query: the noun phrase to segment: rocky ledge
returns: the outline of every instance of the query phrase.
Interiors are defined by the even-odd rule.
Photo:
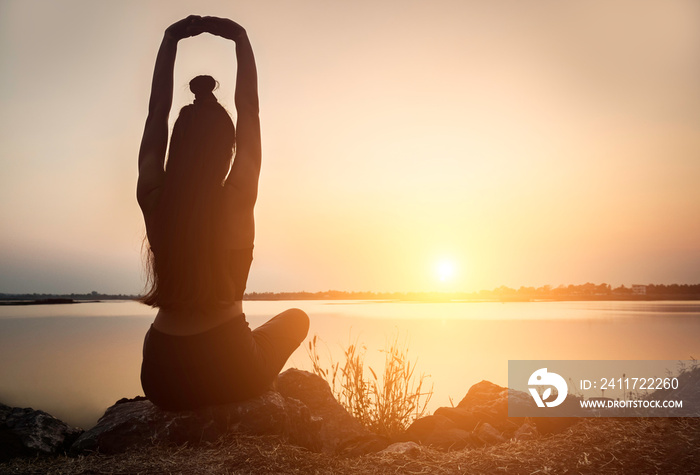
[[[155,406],[146,398],[122,399],[108,409],[95,426],[87,431],[74,428],[43,412],[0,405],[0,462],[18,457],[67,453],[73,455],[94,453],[115,454],[137,447],[161,444],[196,444],[215,440],[228,433],[239,433],[251,435],[275,435],[287,442],[315,452],[356,455],[385,450],[391,452],[409,452],[419,450],[419,444],[446,450],[497,444],[513,439],[528,440],[545,433],[560,432],[574,421],[552,417],[545,420],[528,420],[507,417],[509,389],[484,381],[472,386],[457,407],[444,407],[414,422],[399,440],[390,440],[371,433],[363,427],[335,400],[327,383],[321,378],[309,372],[291,369],[279,375],[276,388],[248,401],[204,408],[195,411],[167,412]],[[523,403],[528,403],[531,399],[523,397]]]
[[[16,457],[42,455],[56,455],[66,452],[83,431],[77,428],[71,427],[62,421],[42,411],[25,408],[15,408],[0,404],[0,462]]]

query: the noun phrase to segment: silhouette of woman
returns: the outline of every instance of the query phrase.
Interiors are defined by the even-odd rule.
[[[149,290],[141,301],[160,310],[145,337],[141,373],[142,386],[147,397],[163,409],[180,410],[247,399],[268,389],[291,354],[307,336],[309,322],[307,315],[299,309],[286,310],[251,332],[243,311],[242,300],[252,259],[254,236],[254,212],[261,161],[261,147],[256,64],[245,29],[230,19],[190,16],[167,27],[156,60],[147,119],[139,153],[137,197],[146,223]],[[173,71],[178,41],[205,32],[234,41],[238,63],[235,96],[237,127],[213,94],[217,82],[211,76],[198,76],[191,80],[190,87],[195,96],[194,102],[182,108],[173,128],[166,165],[165,160],[168,137],[168,120],[173,94]]]

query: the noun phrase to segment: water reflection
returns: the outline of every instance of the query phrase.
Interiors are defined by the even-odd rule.
[[[322,339],[328,361],[340,359],[344,345],[356,341],[366,346],[366,363],[376,370],[383,367],[384,355],[381,351],[396,334],[408,342],[410,359],[417,359],[419,371],[429,375],[435,391],[430,409],[460,401],[470,386],[484,379],[506,386],[508,360],[529,359],[622,359],[684,360],[700,355],[700,305],[696,302],[530,302],[496,303],[412,303],[299,301],[295,302],[245,302],[247,317],[253,328],[290,306],[302,307],[311,317],[310,338],[316,333]],[[75,425],[90,427],[110,404],[120,398],[142,394],[139,381],[142,338],[156,312],[132,301],[56,306],[0,307],[0,403],[43,409]],[[304,345],[291,356],[288,366],[311,369]]]

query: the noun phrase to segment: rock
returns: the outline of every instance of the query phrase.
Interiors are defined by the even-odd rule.
[[[524,392],[511,389],[508,389],[508,402],[509,410],[512,410],[517,413],[519,409],[532,408],[536,405],[530,394]]]
[[[433,415],[424,417],[417,420],[412,423],[407,430],[404,437],[405,439],[445,450],[458,450],[468,447],[473,447],[481,445],[477,438],[469,431],[462,429],[452,420],[440,414]]]
[[[467,407],[480,406],[501,398],[503,391],[508,389],[497,385],[489,381],[484,380],[471,386],[464,398],[460,402],[456,407]]]
[[[479,426],[475,432],[477,437],[483,442],[488,445],[493,445],[501,443],[507,441],[501,434],[501,433],[488,423],[484,423]]]
[[[535,406],[534,402],[529,394],[499,386],[488,381],[481,381],[470,388],[457,407],[442,407],[437,409],[432,416],[428,416],[415,421],[407,430],[405,439],[447,450],[452,450],[468,447],[497,444],[517,436],[518,440],[525,440],[536,437],[540,434],[560,432],[576,421],[572,418],[550,417],[531,418],[529,424],[523,417],[508,417],[509,405]]]
[[[478,423],[488,423],[500,432],[506,439],[512,438],[517,430],[524,424],[526,419],[521,417],[508,417],[508,407],[516,405],[527,407],[533,407],[535,403],[530,395],[524,392],[502,387],[487,381],[481,381],[470,388],[467,394],[458,405],[457,408],[441,408],[436,410],[436,414],[442,414],[457,420],[459,427],[468,429],[477,419]],[[541,434],[560,433],[580,419],[569,417],[534,417],[529,419],[536,427],[537,432]],[[551,409],[550,414],[570,412],[578,406],[578,402],[575,397],[570,396],[560,407]]]
[[[346,453],[354,443],[356,448],[349,451],[354,452],[358,451],[360,446],[373,451],[381,450],[388,445],[388,441],[382,441],[364,427],[346,411],[344,407],[335,399],[327,382],[319,376],[309,372],[293,368],[287,370],[279,375],[276,382],[276,388],[283,396],[301,401],[309,410],[312,416],[321,420],[320,429],[321,451],[329,453],[339,451]]]
[[[508,417],[509,395],[512,403],[514,399],[519,401],[521,396],[518,392],[499,386],[487,381],[483,381],[472,386],[457,407],[442,407],[437,409],[434,414],[448,418],[453,422],[457,428],[468,431],[474,431],[479,425],[487,423],[508,438],[512,436],[525,419],[521,418]],[[528,404],[527,399],[522,399]]]
[[[421,446],[414,442],[410,441],[406,442],[397,442],[390,445],[378,453],[383,454],[400,454],[412,456],[416,456],[420,454],[422,450]]]
[[[285,398],[277,392],[269,391],[259,396],[242,402],[207,407],[192,411],[170,412],[162,410],[144,398],[121,400],[107,410],[96,426],[81,435],[71,447],[71,455],[97,451],[107,454],[120,453],[132,447],[139,447],[145,444],[197,444],[204,441],[213,441],[227,433],[241,433],[255,435],[280,435],[288,442],[317,451],[321,446],[319,436],[320,422],[313,419],[307,407],[297,400]]]
[[[455,426],[468,431],[474,430],[484,417],[482,414],[469,409],[458,407],[439,407],[434,413],[434,415],[444,417],[455,423]]]
[[[55,455],[64,453],[78,436],[82,433],[82,429],[74,428],[45,412],[28,408],[17,408],[0,404],[0,462],[6,461],[14,457],[45,455]]]
[[[508,410],[509,398],[524,401],[529,404],[533,400],[528,396],[523,393],[499,386],[488,381],[481,381],[471,387],[468,391],[466,396],[460,402],[457,407],[467,412],[471,415],[472,423],[475,418],[478,423],[488,423],[499,431],[508,434],[510,437],[524,421],[524,418],[514,418],[508,417]],[[523,396],[527,396],[526,400]]]
[[[412,441],[427,445],[429,445],[431,437],[436,433],[443,432],[449,429],[457,428],[457,424],[450,419],[442,415],[436,414],[423,417],[414,421],[407,429],[404,438],[408,441]]]
[[[388,446],[390,441],[370,433],[345,410],[334,398],[327,383],[320,377],[311,373],[294,369],[290,369],[279,375],[276,384],[277,391],[269,391],[255,398],[242,402],[202,408],[194,411],[168,412],[155,406],[145,398],[125,399],[119,401],[107,410],[96,426],[83,434],[71,447],[71,454],[77,454],[98,451],[102,453],[120,453],[130,448],[147,444],[195,444],[205,441],[213,441],[227,433],[241,433],[255,435],[280,435],[286,442],[315,451],[351,453],[355,454],[379,451]]]

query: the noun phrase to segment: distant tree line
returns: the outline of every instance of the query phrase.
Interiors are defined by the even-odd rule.
[[[521,297],[529,299],[554,299],[558,300],[573,299],[604,300],[627,299],[633,298],[643,300],[670,299],[674,298],[683,299],[700,299],[700,284],[673,284],[669,285],[657,284],[651,284],[627,287],[623,284],[615,288],[606,283],[599,284],[587,283],[585,284],[554,287],[547,285],[538,288],[532,287],[521,287],[517,290],[504,286],[499,287],[491,291],[483,290],[477,293],[478,297],[487,298]],[[634,289],[634,287],[640,287],[639,291]]]
[[[455,292],[451,293],[425,292],[402,293],[398,292],[352,292],[332,290],[317,292],[284,292],[280,293],[266,292],[259,293],[255,292],[246,293],[245,300],[397,300],[420,301],[452,300],[622,300],[636,299],[641,300],[677,299],[682,300],[700,300],[700,284],[652,284],[644,285],[642,293],[630,286],[621,285],[615,288],[606,283],[599,284],[587,283],[579,285],[561,285],[554,287],[547,285],[538,288],[521,286],[517,289],[501,286],[492,290],[483,290],[476,292]]]
[[[134,300],[141,297],[137,295],[115,294],[108,294],[100,293],[96,291],[93,291],[89,293],[79,294],[75,293],[67,294],[50,294],[42,293],[10,294],[0,293],[0,300],[40,300],[61,299],[84,300]]]
[[[606,283],[599,284],[588,283],[579,285],[561,285],[554,287],[547,285],[535,288],[522,286],[517,289],[501,286],[492,290],[483,290],[476,292],[454,292],[450,293],[438,292],[364,292],[331,290],[315,292],[250,292],[245,294],[244,300],[389,300],[422,301],[481,300],[516,301],[545,300],[700,300],[700,284],[649,284],[642,286],[629,286],[621,285],[615,288]],[[93,291],[85,294],[41,294],[37,293],[27,294],[0,294],[0,300],[27,300],[70,299],[78,301],[93,300],[137,300],[140,295],[106,294]]]

